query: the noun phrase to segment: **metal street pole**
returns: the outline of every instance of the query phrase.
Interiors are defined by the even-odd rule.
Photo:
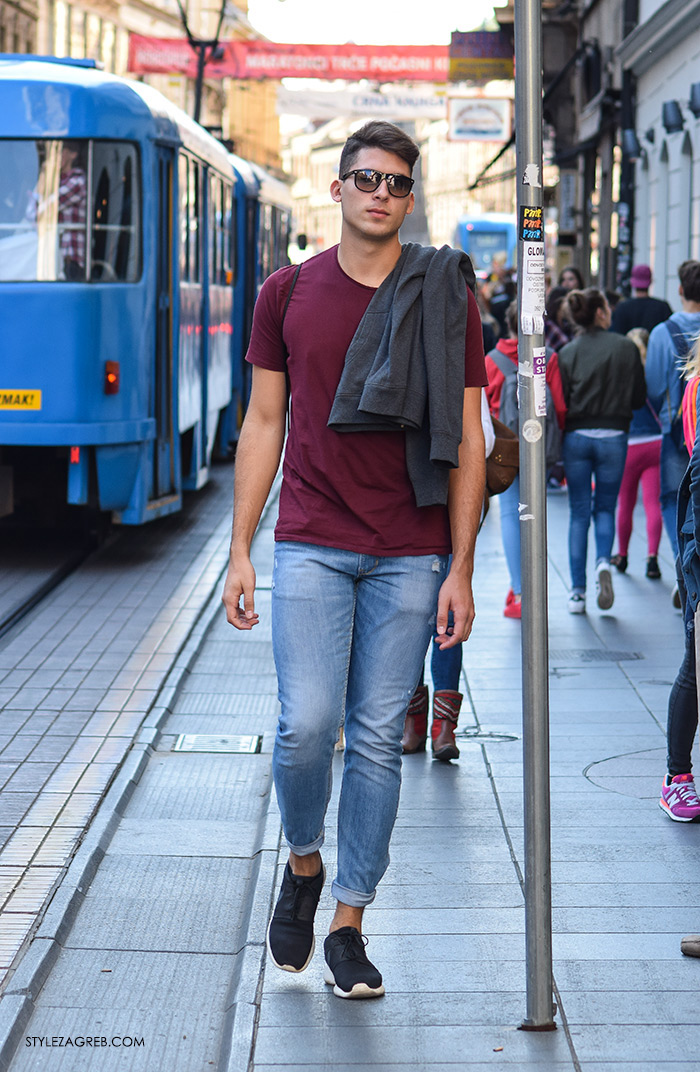
[[[531,1030],[554,1030],[552,955],[548,665],[546,491],[544,436],[546,358],[544,344],[544,320],[545,274],[542,181],[542,77],[541,0],[514,0],[516,175],[518,223],[518,300],[519,304],[518,369],[520,420],[520,507],[522,582],[522,659],[526,946],[527,1012],[521,1028]]]

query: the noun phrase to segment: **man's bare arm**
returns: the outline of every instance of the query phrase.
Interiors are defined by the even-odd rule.
[[[437,628],[438,638],[436,642],[441,649],[455,646],[469,638],[475,614],[471,583],[473,569],[475,544],[483,503],[485,479],[485,451],[480,412],[481,408],[481,388],[466,388],[464,397],[462,442],[459,449],[459,467],[450,472],[448,502],[453,552],[452,566],[440,590],[438,601]],[[447,633],[449,610],[453,613],[454,624],[452,634]]]
[[[287,401],[286,379],[283,373],[272,371],[253,366],[251,397],[237,446],[234,485],[234,516],[229,565],[222,600],[226,608],[227,619],[234,627],[244,630],[251,629],[258,621],[254,603],[255,574],[250,558],[252,540],[279,465],[284,441]],[[243,596],[243,608],[239,605]]]

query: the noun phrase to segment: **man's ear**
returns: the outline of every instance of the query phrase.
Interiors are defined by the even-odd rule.
[[[415,198],[413,193],[411,192],[409,196],[409,203],[406,212],[407,215],[411,214],[414,210],[415,204]]]
[[[341,201],[342,182],[338,179],[334,179],[330,186],[330,193],[333,200],[337,202]]]

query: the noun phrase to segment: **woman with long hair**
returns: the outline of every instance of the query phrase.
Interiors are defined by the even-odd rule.
[[[586,609],[586,565],[590,520],[593,515],[596,549],[597,601],[600,610],[610,610],[614,601],[610,562],[615,529],[615,510],[627,453],[627,435],[633,410],[642,406],[646,398],[646,386],[639,351],[631,340],[609,331],[611,312],[605,295],[595,287],[582,290],[572,290],[568,296],[569,316],[581,329],[580,334],[559,351],[559,368],[567,411],[563,449],[563,458],[569,494],[569,552],[571,587],[568,608],[571,614],[584,614]]]

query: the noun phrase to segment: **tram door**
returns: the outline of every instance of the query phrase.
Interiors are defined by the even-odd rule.
[[[174,154],[170,148],[157,147],[157,210],[156,233],[157,265],[157,297],[155,394],[156,442],[154,448],[154,494],[157,499],[177,490],[175,476],[176,471],[174,423],[173,360],[173,244],[174,210],[173,186],[174,178]]]

